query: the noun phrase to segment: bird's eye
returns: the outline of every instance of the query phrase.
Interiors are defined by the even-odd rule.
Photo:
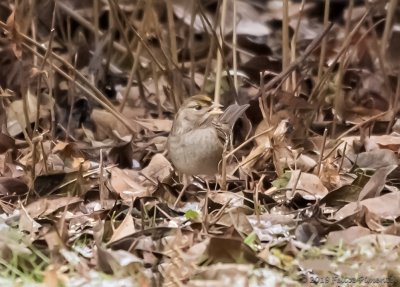
[[[195,108],[194,109],[198,111],[202,109],[202,106],[201,105],[197,105],[193,107]]]

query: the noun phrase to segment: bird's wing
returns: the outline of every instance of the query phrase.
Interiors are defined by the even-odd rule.
[[[235,123],[237,120],[245,111],[249,106],[248,104],[244,105],[239,105],[235,103],[235,104],[229,106],[219,118],[220,122],[227,124],[232,128]]]
[[[215,128],[217,131],[220,140],[223,145],[227,144],[229,141],[233,126],[238,119],[245,111],[249,106],[248,104],[246,105],[242,105],[234,104],[229,106],[220,117],[212,122],[212,123]]]

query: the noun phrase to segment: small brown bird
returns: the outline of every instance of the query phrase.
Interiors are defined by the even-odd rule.
[[[233,126],[237,120],[243,113],[247,109],[249,105],[241,105],[235,104],[231,105],[224,111],[215,110],[216,107],[208,96],[204,95],[196,95],[189,98],[184,102],[176,115],[167,143],[168,154],[176,170],[186,175],[215,175],[218,171],[219,164],[222,158],[223,151],[228,145],[230,139]]]

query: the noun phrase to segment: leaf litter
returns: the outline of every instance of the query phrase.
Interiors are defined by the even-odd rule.
[[[67,1],[3,1],[0,5],[0,125],[0,286],[160,286],[303,286],[307,285],[380,286],[398,286],[400,280],[399,238],[400,198],[398,99],[400,95],[399,37],[400,9],[395,0],[379,1],[255,1],[180,1]],[[174,204],[185,183],[169,161],[165,146],[175,113],[185,98],[196,93],[213,93],[221,94],[220,103],[226,106],[234,102],[251,106],[234,127],[233,147],[229,150],[224,173],[215,177],[194,176],[187,183],[187,188],[178,204]]]

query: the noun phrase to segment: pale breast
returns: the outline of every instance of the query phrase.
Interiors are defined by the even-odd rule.
[[[211,175],[218,173],[218,165],[222,157],[223,147],[218,138],[217,131],[212,127],[204,129],[197,129],[182,135],[174,136],[170,136],[168,140],[168,152],[172,163],[177,170],[188,175],[198,175],[202,174]]]

